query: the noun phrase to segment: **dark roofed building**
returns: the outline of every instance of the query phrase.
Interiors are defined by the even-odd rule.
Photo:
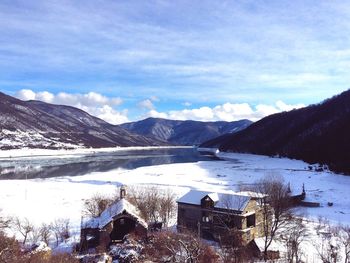
[[[198,233],[201,237],[218,241],[225,242],[228,237],[229,230],[235,230],[235,233],[239,233],[242,242],[246,244],[255,238],[263,235],[262,226],[262,210],[257,201],[261,197],[238,194],[219,193],[204,191],[191,190],[178,200],[178,227],[180,231],[186,229]]]
[[[120,191],[120,200],[114,203],[104,210],[99,217],[88,218],[87,220],[82,222],[81,231],[81,241],[80,245],[83,252],[91,248],[95,248],[99,246],[106,248],[111,244],[121,242],[127,234],[133,233],[139,236],[146,236],[148,226],[141,216],[137,208],[130,203],[125,199],[126,191],[123,186]]]

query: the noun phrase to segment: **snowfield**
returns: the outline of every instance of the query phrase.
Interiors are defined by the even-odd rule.
[[[319,216],[327,218],[331,223],[336,224],[340,223],[350,225],[350,197],[349,192],[350,176],[339,175],[328,171],[318,172],[309,170],[307,163],[300,161],[283,158],[274,158],[256,155],[232,153],[219,153],[220,157],[226,159],[225,161],[213,161],[193,163],[183,163],[144,167],[131,170],[118,169],[107,172],[97,172],[82,176],[24,180],[0,180],[0,208],[4,215],[26,217],[31,221],[38,225],[44,222],[48,223],[60,218],[69,218],[72,226],[78,235],[81,219],[81,212],[84,199],[91,197],[94,193],[116,194],[116,187],[122,185],[136,186],[134,185],[156,186],[164,188],[171,188],[179,197],[191,189],[226,192],[238,191],[240,186],[252,184],[267,175],[271,174],[283,177],[285,182],[290,184],[293,193],[297,194],[301,193],[302,185],[305,184],[306,194],[306,201],[319,202],[322,206],[318,208],[299,208],[298,212],[309,219],[316,221]],[[328,206],[327,202],[332,202],[334,206]]]

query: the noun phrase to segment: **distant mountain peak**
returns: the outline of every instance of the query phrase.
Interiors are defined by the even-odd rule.
[[[158,118],[153,118],[151,117],[146,119],[134,122],[122,124],[120,126],[134,133],[179,145],[198,145],[203,142],[210,139],[226,133],[235,132],[239,131],[249,126],[252,122],[248,120],[243,120],[232,122],[218,121],[206,122],[190,120],[173,120]]]

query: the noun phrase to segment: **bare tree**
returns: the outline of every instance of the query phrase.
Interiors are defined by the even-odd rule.
[[[147,244],[144,251],[147,257],[157,262],[175,262],[194,263],[205,262],[209,263],[213,263],[218,261],[218,256],[212,248],[205,244],[199,239],[194,237],[191,233],[183,233],[163,232],[159,232],[152,237],[151,238],[151,242]]]
[[[34,226],[28,219],[29,218],[25,218],[22,220],[17,217],[15,219],[14,217],[13,223],[12,225],[15,231],[19,233],[23,236],[23,240],[22,243],[23,245],[26,243],[29,233],[33,232]]]
[[[113,198],[97,193],[96,193],[89,199],[85,200],[84,204],[83,213],[85,215],[91,217],[96,217],[100,216],[103,211],[114,201]]]
[[[175,199],[175,194],[169,189],[163,191],[156,187],[140,187],[136,188],[129,188],[129,193],[127,196],[127,200],[137,207],[140,212],[142,217],[148,222],[161,220],[166,223],[175,211],[176,206]]]
[[[33,245],[34,244],[41,240],[40,228],[33,226],[33,228],[29,235],[30,241]]]
[[[300,262],[301,252],[301,243],[306,240],[306,239],[308,235],[308,231],[302,218],[294,218],[290,223],[284,230],[282,235],[281,238],[285,243],[287,248],[287,260],[292,263],[295,262]]]
[[[342,258],[344,263],[350,263],[350,228],[349,226],[339,225],[337,228],[336,226],[334,231],[331,231],[336,234],[337,241],[341,244],[342,248],[341,246],[342,253],[341,251],[338,252],[342,254]]]
[[[171,218],[172,218],[176,210],[176,197],[174,193],[169,189],[168,189],[163,193],[162,193],[160,197],[160,201],[159,214],[163,222],[167,225],[170,219]]]
[[[56,246],[58,246],[59,242],[61,242],[68,238],[69,238],[70,234],[69,233],[69,219],[57,219],[53,222],[52,226],[52,230],[54,234],[56,241]]]
[[[51,235],[52,235],[52,228],[51,224],[49,224],[43,223],[40,227],[39,229],[41,240],[45,242],[47,244],[49,244]]]
[[[320,223],[321,227],[319,227],[318,234],[319,237],[321,242],[315,246],[318,255],[323,263],[327,263],[338,262],[339,258],[340,258],[339,245],[340,245],[337,239],[337,229],[331,226],[328,221],[324,221],[321,219]]]
[[[7,218],[1,215],[2,211],[0,208],[0,231],[4,230],[5,229],[10,227],[11,225],[11,219],[9,218]]]
[[[292,208],[288,188],[283,182],[282,178],[273,174],[269,174],[261,180],[257,182],[255,188],[254,186],[254,191],[261,194],[263,197],[258,199],[259,204],[263,212],[262,224],[264,236],[264,257],[266,261],[268,254],[268,249],[272,242],[275,238],[278,230],[284,227],[291,221],[292,217]]]

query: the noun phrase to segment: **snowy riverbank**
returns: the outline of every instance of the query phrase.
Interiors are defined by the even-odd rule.
[[[268,174],[272,173],[282,176],[287,184],[289,181],[293,192],[299,193],[304,182],[307,194],[307,200],[318,202],[322,205],[318,208],[303,208],[303,213],[312,218],[323,216],[335,223],[340,222],[350,224],[350,198],[348,194],[348,188],[350,184],[350,177],[334,174],[330,172],[320,172],[310,171],[307,164],[303,162],[284,158],[272,158],[264,156],[230,153],[231,161],[213,161],[207,162],[171,164],[145,167],[129,170],[118,169],[107,172],[96,172],[81,176],[26,180],[4,180],[0,182],[0,206],[5,214],[17,215],[23,217],[27,217],[35,223],[39,223],[52,220],[59,217],[69,217],[75,226],[79,226],[81,208],[84,199],[97,192],[113,194],[117,186],[122,184],[131,185],[148,185],[164,187],[169,187],[180,196],[191,188],[215,191],[237,191],[239,186],[246,184],[251,184]],[[327,206],[327,202],[334,202],[332,207]]]

